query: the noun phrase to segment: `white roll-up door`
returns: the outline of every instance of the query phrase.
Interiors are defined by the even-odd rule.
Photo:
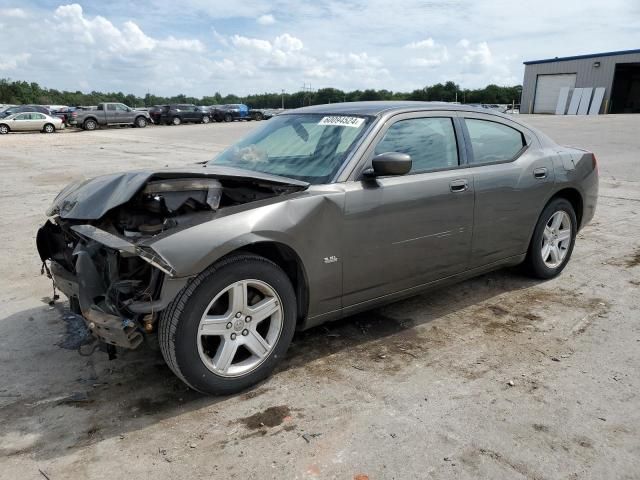
[[[561,89],[564,87],[575,88],[576,74],[546,74],[537,76],[534,106],[534,113],[555,113],[556,107]]]

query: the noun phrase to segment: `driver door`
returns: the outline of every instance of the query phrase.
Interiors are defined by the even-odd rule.
[[[412,158],[412,169],[407,175],[362,179],[357,177],[346,183],[343,264],[343,307],[347,308],[398,292],[416,287],[462,272],[468,268],[471,248],[474,207],[473,178],[464,166],[464,152],[462,131],[456,118],[449,113],[418,113],[395,116],[378,135],[365,154],[369,165],[374,155],[391,151],[410,154]]]

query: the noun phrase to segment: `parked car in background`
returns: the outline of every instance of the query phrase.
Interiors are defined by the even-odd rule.
[[[57,130],[62,130],[65,126],[63,121],[59,118],[39,112],[20,112],[0,119],[0,134],[6,134],[10,132],[33,131],[39,131],[45,133],[53,133]]]
[[[0,118],[4,118],[17,113],[26,112],[37,112],[42,113],[46,115],[50,115],[51,113],[49,109],[45,107],[38,105],[16,105],[18,106],[7,107],[4,111],[0,112]]]
[[[226,105],[212,106],[211,114],[214,120],[218,122],[230,122],[236,120],[250,120],[249,109],[247,105],[241,104],[228,104]]]
[[[491,110],[456,105],[415,102],[356,102],[309,107],[281,113],[203,166],[117,173],[71,184],[56,197],[37,236],[38,251],[58,287],[95,336],[114,352],[116,346],[133,349],[157,337],[164,359],[177,376],[196,391],[226,395],[246,388],[267,377],[284,357],[296,329],[305,329],[499,268],[521,264],[531,276],[545,280],[558,276],[569,262],[578,232],[594,217],[598,192],[598,165],[592,152],[558,145],[539,130]]]
[[[65,125],[70,126],[71,122],[74,118],[73,114],[76,110],[76,107],[56,106],[56,108],[50,107],[52,116],[55,116],[61,119]]]
[[[87,110],[78,110],[72,113],[71,123],[80,127],[86,130],[94,130],[100,126],[122,125],[128,125],[140,128],[144,128],[151,120],[148,112],[136,110],[121,103],[108,102],[98,104],[95,109]]]
[[[251,120],[259,121],[268,119],[272,117],[271,111],[267,109],[249,109],[249,116]]]
[[[173,104],[169,105],[165,105],[161,107],[159,123],[164,123],[167,125],[179,125],[183,123],[209,123],[211,120],[210,113],[204,111],[198,106],[191,104]]]

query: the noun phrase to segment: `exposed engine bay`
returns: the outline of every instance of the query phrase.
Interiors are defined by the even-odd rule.
[[[289,183],[284,179],[242,177],[238,175],[200,175],[189,172],[168,172],[148,175],[141,182],[140,173],[123,174],[119,177],[100,177],[68,187],[57,197],[49,211],[51,218],[38,230],[37,245],[44,271],[52,278],[55,287],[69,297],[72,311],[82,315],[94,336],[108,345],[134,349],[142,343],[145,334],[154,332],[158,315],[186,284],[189,278],[174,278],[174,269],[144,242],[148,240],[211,220],[226,208],[276,197],[305,189],[307,184],[293,180]],[[87,202],[100,202],[94,209]],[[104,197],[110,191],[113,195]]]

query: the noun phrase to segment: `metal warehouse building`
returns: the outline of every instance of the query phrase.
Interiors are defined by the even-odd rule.
[[[567,87],[570,93],[583,88],[591,93],[591,89],[604,88],[604,94],[599,110],[597,104],[591,113],[640,113],[640,49],[635,50],[621,51],[524,62],[525,68],[520,113],[556,113],[557,106],[564,102],[565,98],[561,98],[561,94],[566,97]]]

